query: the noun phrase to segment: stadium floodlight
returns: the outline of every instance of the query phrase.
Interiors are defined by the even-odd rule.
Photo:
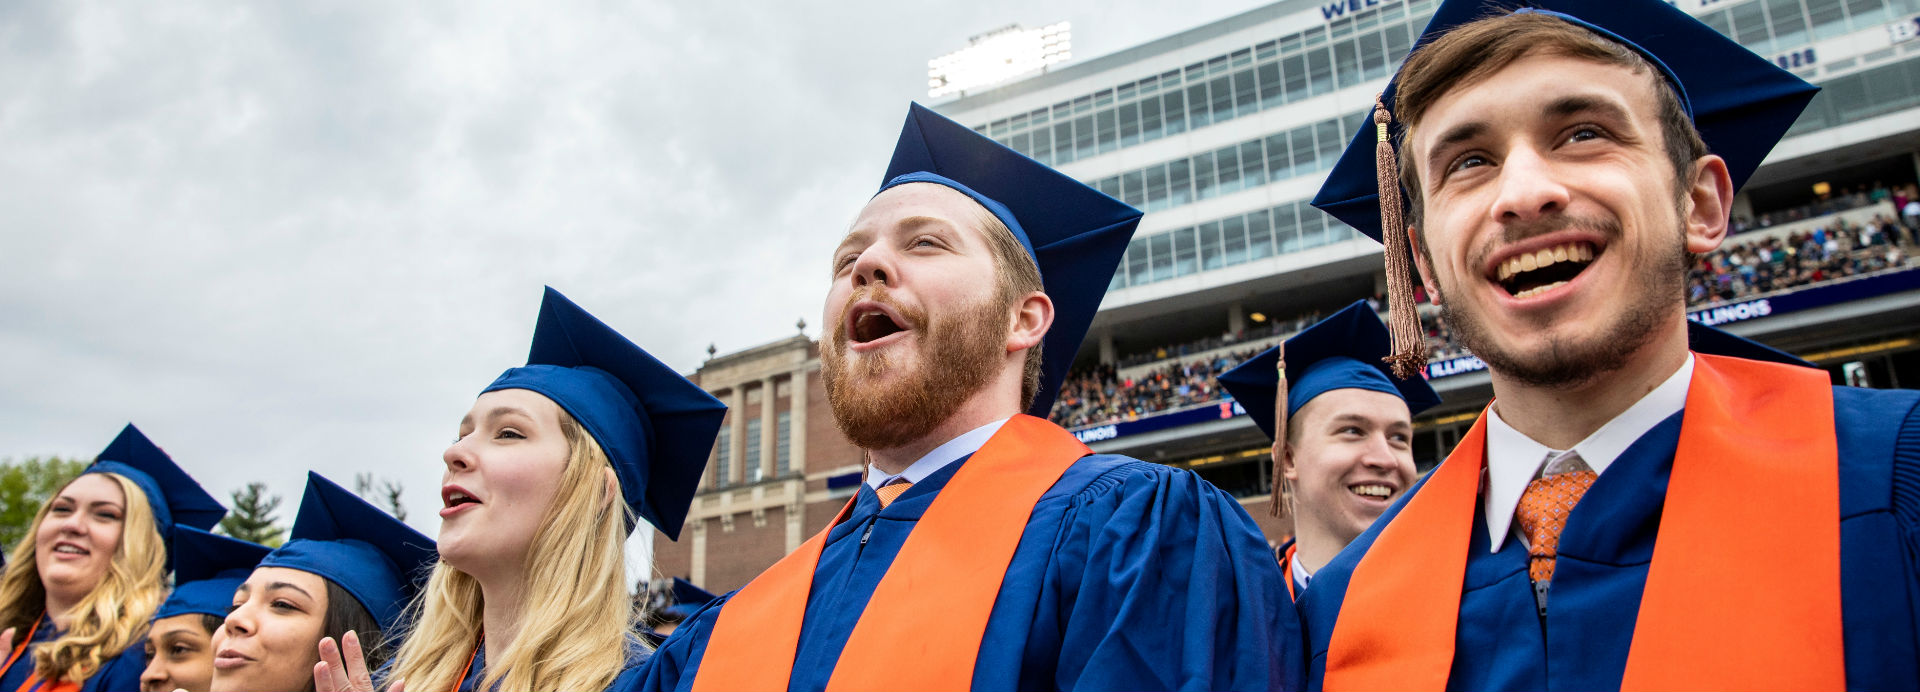
[[[1071,58],[1070,23],[1063,21],[1035,29],[1026,29],[1017,23],[971,37],[968,46],[957,51],[929,60],[929,98],[935,98],[1006,81],[1013,78],[1038,71]]]

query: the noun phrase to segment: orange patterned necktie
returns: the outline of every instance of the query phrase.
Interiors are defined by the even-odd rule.
[[[1531,481],[1521,496],[1516,513],[1516,522],[1528,540],[1531,557],[1529,575],[1536,584],[1549,583],[1553,575],[1558,543],[1570,512],[1598,477],[1591,469],[1550,475]]]
[[[876,494],[883,509],[888,506],[899,496],[912,486],[911,482],[899,479],[876,490]]]

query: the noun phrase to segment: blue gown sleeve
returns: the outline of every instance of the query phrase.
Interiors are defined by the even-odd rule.
[[[639,684],[644,673],[645,665],[654,652],[643,643],[639,637],[629,637],[627,659],[621,671],[607,688],[608,692],[631,689]]]
[[[1064,610],[1055,686],[1059,689],[1267,690],[1282,688],[1285,647],[1295,646],[1282,619],[1295,617],[1279,568],[1260,530],[1236,500],[1193,473],[1135,461],[1129,472],[1092,483],[1069,510],[1057,548],[1054,572]]]
[[[624,692],[671,692],[690,690],[708,639],[722,606],[737,592],[730,592],[705,606],[688,617],[638,666],[622,672],[609,689]]]
[[[117,655],[106,660],[99,671],[85,681],[81,686],[82,692],[133,692],[141,689],[140,678],[145,668],[145,638],[142,637]]]
[[[1907,642],[1909,647],[1904,653],[1892,652],[1887,656],[1906,659],[1903,665],[1884,660],[1881,665],[1894,670],[1883,680],[1888,684],[1910,687],[1920,681],[1920,626],[1920,405],[1908,410],[1895,436],[1892,455],[1891,490],[1890,503],[1901,541],[1900,550],[1906,561],[1906,600],[1909,605],[1908,626],[1900,637],[1879,637],[1882,641],[1899,640]],[[1850,663],[1850,677],[1867,677],[1851,675],[1856,666]]]
[[[1893,513],[1903,532],[1904,548],[1909,562],[1920,574],[1920,406],[1906,412],[1905,419],[1896,434],[1893,449],[1892,472],[1892,503]]]

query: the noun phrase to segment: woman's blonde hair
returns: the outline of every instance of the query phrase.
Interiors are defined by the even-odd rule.
[[[165,595],[166,550],[146,494],[132,481],[116,473],[98,472],[114,481],[124,493],[125,501],[121,539],[99,584],[70,610],[68,627],[62,635],[33,649],[35,671],[45,680],[82,682],[99,671],[105,660],[121,653],[140,639]],[[26,535],[13,550],[0,584],[0,627],[13,627],[21,641],[45,612],[46,591],[37,569],[35,538],[58,493],[41,505]]]
[[[557,494],[547,509],[524,564],[526,584],[519,630],[499,660],[489,660],[477,689],[522,690],[604,690],[624,668],[636,611],[625,585],[624,548],[629,511],[617,483],[608,483],[604,471],[612,466],[601,446],[562,408],[558,418],[571,452]],[[410,690],[451,690],[459,687],[459,677],[482,631],[484,603],[478,580],[442,561],[435,565],[424,593],[408,607],[404,637],[390,680],[403,680]]]

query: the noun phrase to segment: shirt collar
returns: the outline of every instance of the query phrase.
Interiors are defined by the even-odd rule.
[[[1293,559],[1289,560],[1290,568],[1290,578],[1294,580],[1297,589],[1303,591],[1308,585],[1311,579],[1311,573],[1301,562],[1296,554]]]
[[[948,465],[979,450],[1010,418],[1003,418],[968,431],[935,448],[911,464],[900,474],[888,475],[876,468],[869,466],[866,475],[866,484],[875,490],[898,479],[903,479],[909,483],[917,483]]]
[[[1561,453],[1537,442],[1505,423],[1493,406],[1488,409],[1485,509],[1492,552],[1499,552],[1509,534],[1520,497],[1528,484],[1538,476],[1542,466],[1548,459]],[[1682,366],[1648,394],[1573,447],[1582,461],[1597,474],[1601,473],[1630,446],[1663,420],[1684,409],[1695,360],[1690,351]]]

